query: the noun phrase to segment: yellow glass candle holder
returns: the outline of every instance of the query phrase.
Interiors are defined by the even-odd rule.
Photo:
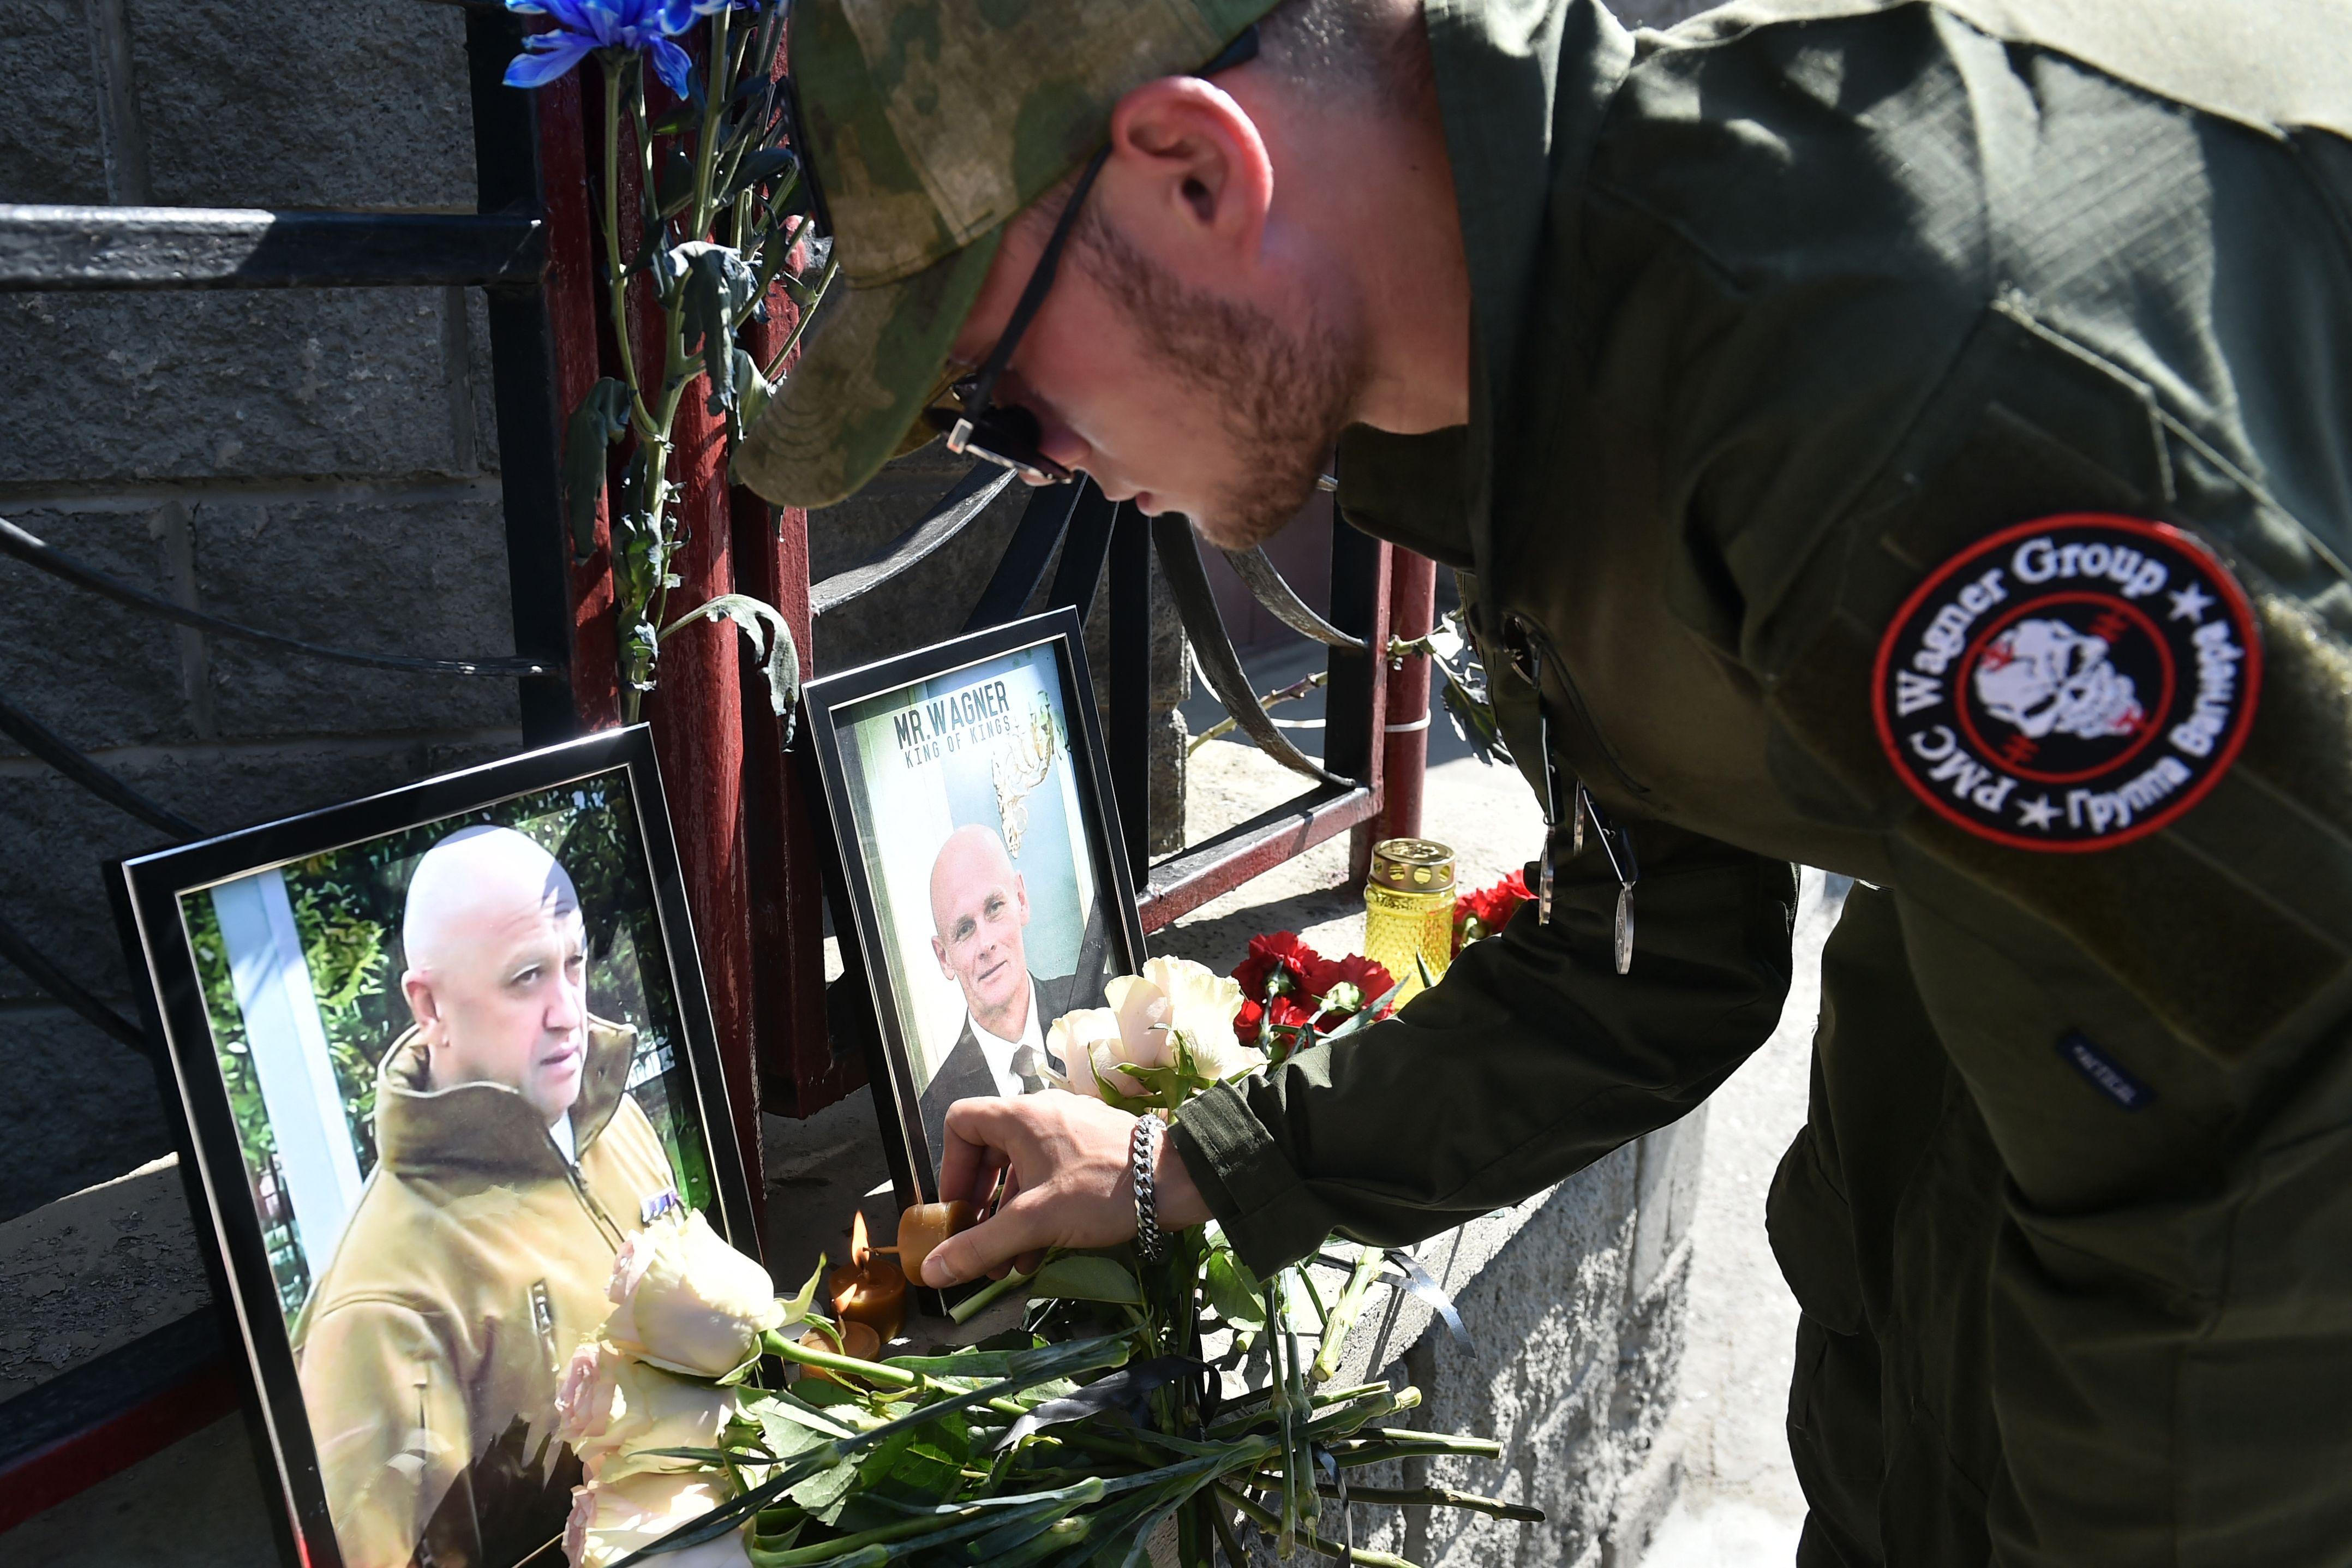
[[[1366,921],[1363,952],[1404,984],[1395,1001],[1399,1006],[1423,989],[1418,959],[1425,963],[1432,979],[1442,975],[1451,961],[1454,900],[1454,854],[1449,847],[1423,838],[1394,838],[1375,845],[1364,892]]]

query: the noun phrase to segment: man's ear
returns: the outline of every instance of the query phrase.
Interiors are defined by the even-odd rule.
[[[930,946],[944,978],[952,980],[956,977],[947,960],[945,948],[943,943],[936,934],[930,941]]]
[[[1018,910],[1018,925],[1024,927],[1031,920],[1031,908],[1025,888],[1025,876],[1016,872],[1013,882],[1014,897]]]
[[[1114,109],[1110,131],[1112,155],[1105,172],[1102,199],[1120,230],[1148,253],[1183,272],[1190,257],[1225,269],[1255,258],[1273,199],[1274,177],[1270,156],[1257,124],[1233,97],[1209,80],[1172,76],[1143,84],[1127,93]]]
[[[427,972],[413,968],[404,972],[402,977],[402,990],[415,1024],[428,1030],[439,1021],[437,1001],[434,994]]]

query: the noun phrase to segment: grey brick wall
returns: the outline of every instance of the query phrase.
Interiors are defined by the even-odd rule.
[[[377,650],[446,655],[509,652],[512,637],[482,304],[461,289],[407,289],[0,298],[0,514],[104,571],[192,606],[303,637]],[[218,0],[16,0],[0,51],[0,201],[471,210],[475,172],[459,10],[404,0],[352,0],[295,15]],[[520,746],[514,687],[322,665],[162,625],[9,563],[0,563],[0,689],[124,779],[205,826],[225,828],[364,794]],[[0,1023],[13,1081],[0,1102],[0,1221],[167,1152],[170,1139],[145,1066],[0,965]],[[163,837],[0,744],[0,910],[82,982],[130,1010],[130,984],[100,879],[102,859],[154,847]]]

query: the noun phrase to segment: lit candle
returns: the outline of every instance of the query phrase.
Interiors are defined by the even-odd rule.
[[[924,1262],[932,1250],[950,1236],[971,1227],[976,1218],[972,1204],[960,1200],[947,1203],[913,1205],[903,1210],[898,1227],[898,1256],[902,1269],[908,1278],[920,1279]]]
[[[883,1340],[895,1337],[905,1320],[908,1278],[898,1262],[879,1256],[869,1247],[862,1209],[853,1218],[850,1262],[830,1273],[826,1285],[835,1320],[843,1324],[865,1324]]]
[[[883,1340],[876,1329],[862,1321],[847,1321],[841,1324],[841,1342],[837,1347],[823,1329],[810,1328],[798,1342],[808,1348],[838,1353],[854,1359],[870,1361],[877,1359]],[[801,1377],[840,1383],[842,1378],[826,1369],[803,1364],[800,1368]]]

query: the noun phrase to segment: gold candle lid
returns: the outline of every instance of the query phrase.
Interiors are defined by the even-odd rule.
[[[1373,847],[1370,879],[1375,883],[1402,891],[1434,893],[1452,890],[1454,881],[1454,859],[1453,848],[1439,842],[1419,838],[1399,837],[1380,842]]]

